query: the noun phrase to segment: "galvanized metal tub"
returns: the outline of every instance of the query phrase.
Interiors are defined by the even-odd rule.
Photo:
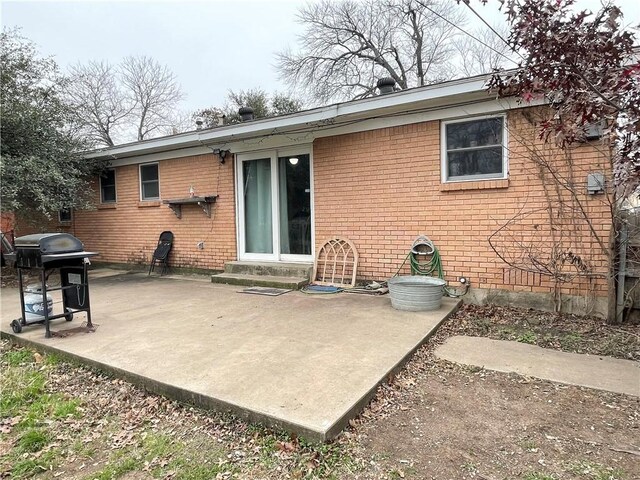
[[[436,310],[440,308],[444,291],[445,281],[439,278],[424,276],[398,276],[389,280],[388,284],[392,307],[399,310],[410,311],[421,311]]]

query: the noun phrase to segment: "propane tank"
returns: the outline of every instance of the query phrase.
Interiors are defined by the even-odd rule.
[[[25,322],[29,323],[33,322],[44,321],[44,304],[43,299],[42,286],[37,284],[27,285],[25,292],[24,299],[25,313]],[[50,294],[47,292],[47,305],[48,315],[52,317],[53,311],[53,300]]]

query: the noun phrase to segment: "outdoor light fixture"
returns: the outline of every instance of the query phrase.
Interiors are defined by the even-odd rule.
[[[289,163],[294,166],[298,164],[299,159],[296,157],[291,157],[293,158],[289,158]]]
[[[226,163],[225,162],[225,158],[230,152],[229,150],[219,149],[214,149],[211,151],[215,154],[219,156],[220,162],[222,164]]]

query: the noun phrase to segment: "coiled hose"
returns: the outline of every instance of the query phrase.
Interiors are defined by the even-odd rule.
[[[439,252],[431,240],[425,236],[419,236],[413,243],[411,249],[405,258],[402,264],[394,276],[398,275],[408,260],[412,275],[436,276],[444,281],[444,272],[441,259]],[[462,293],[458,292],[454,289],[447,286],[444,287],[444,293],[450,297],[460,297],[466,294],[470,285],[467,283]]]

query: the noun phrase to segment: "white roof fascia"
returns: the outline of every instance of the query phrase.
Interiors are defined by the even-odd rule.
[[[462,83],[451,82],[447,84],[405,91],[401,91],[380,96],[373,97],[365,100],[366,104],[358,102],[350,102],[336,105],[337,109],[337,116],[347,115],[361,113],[371,110],[393,107],[401,107],[414,103],[427,100],[434,100],[439,98],[474,92],[483,90],[486,85],[485,77]],[[430,91],[437,91],[437,95],[429,96],[425,96],[425,93]]]
[[[197,155],[210,154],[214,147],[229,149],[234,153],[242,153],[276,149],[311,144],[315,139],[325,137],[378,129],[436,120],[447,120],[491,114],[501,113],[512,109],[535,106],[544,104],[544,99],[537,99],[524,104],[514,97],[503,99],[494,99],[488,98],[478,102],[463,102],[458,105],[442,101],[440,106],[432,107],[424,110],[416,109],[388,115],[384,114],[369,118],[365,117],[355,122],[343,122],[319,127],[312,132],[301,134],[297,137],[296,133],[279,132],[272,135],[266,135],[265,140],[258,143],[245,143],[246,139],[255,137],[240,137],[229,140],[220,141],[216,144],[201,145],[196,147],[178,147],[170,150],[123,157],[111,160],[111,166],[121,166],[165,160]]]
[[[355,118],[364,117],[378,110],[395,108],[402,109],[411,105],[464,94],[483,92],[486,85],[487,76],[482,76],[397,92],[379,96],[327,106],[279,117],[256,120],[249,122],[182,134],[112,147],[88,153],[84,158],[109,158],[114,159],[184,148],[201,146],[218,142],[228,142],[242,139],[243,136],[265,134],[270,132],[285,133],[287,128],[310,126],[321,124],[340,118],[351,116]]]
[[[277,129],[320,122],[335,118],[336,105],[329,107],[323,107],[322,111],[311,110],[304,115],[279,117],[249,122],[245,124],[236,124],[224,127],[219,127],[209,130],[192,132],[182,135],[153,139],[147,141],[132,143],[91,152],[85,155],[85,158],[99,158],[106,157],[117,158],[122,155],[131,156],[171,149],[202,145],[224,139],[231,139],[249,134],[256,134],[260,132],[268,132]]]

